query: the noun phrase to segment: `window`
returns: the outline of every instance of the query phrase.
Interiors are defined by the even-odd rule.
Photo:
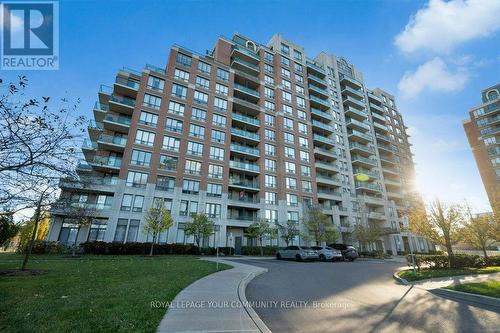
[[[207,196],[214,197],[221,197],[222,195],[222,185],[220,184],[207,183]]]
[[[212,130],[211,133],[211,139],[213,142],[224,143],[225,143],[225,133],[221,131],[216,130]]]
[[[305,192],[312,192],[312,183],[309,181],[307,181],[303,180],[302,183],[302,190]]]
[[[276,164],[276,160],[269,159],[265,159],[265,170],[268,171],[276,172],[277,169]]]
[[[186,179],[183,180],[182,192],[188,194],[198,194],[199,192],[199,188],[200,182],[198,181]]]
[[[299,223],[299,213],[295,211],[288,211],[287,214],[287,220],[291,222],[298,223]]]
[[[191,118],[196,120],[205,121],[206,119],[206,111],[196,108],[192,108],[192,113]]]
[[[303,137],[299,137],[299,146],[302,147],[307,148],[309,147],[309,143],[308,139]],[[306,132],[305,134],[307,134]]]
[[[298,63],[294,63],[294,67],[296,72],[302,73],[303,71],[303,67],[302,65]]]
[[[187,72],[176,68],[174,72],[174,78],[188,82],[189,80],[189,73]]]
[[[124,242],[128,223],[128,220],[126,219],[118,219],[115,234],[114,241],[117,242]]]
[[[104,237],[106,232],[107,227],[105,221],[97,221],[93,220],[95,221],[90,225],[90,229],[88,237],[89,242],[90,241],[104,241]]]
[[[195,82],[197,86],[202,88],[209,89],[209,85],[210,81],[209,80],[199,76],[196,77],[196,82]]]
[[[289,70],[284,68],[282,68],[281,71],[282,76],[289,78],[291,77],[291,74]]]
[[[297,50],[294,50],[294,59],[300,61],[302,61],[302,53]]]
[[[174,171],[178,170],[177,169],[178,161],[178,157],[165,155],[160,155],[159,168],[163,170]]]
[[[284,119],[284,123],[283,125],[285,129],[289,129],[292,130],[293,128],[293,120],[289,118],[285,117]]]
[[[304,151],[300,151],[300,160],[303,162],[310,162],[310,156],[308,152]]]
[[[197,156],[202,156],[203,152],[203,144],[195,142],[190,141],[188,142],[187,153],[189,154]]]
[[[183,122],[179,120],[171,118],[167,118],[166,120],[166,124],[165,129],[169,131],[178,132],[182,132]]]
[[[298,129],[299,133],[307,135],[307,125],[303,123],[300,123],[299,121],[298,125]]]
[[[304,94],[305,92],[303,87],[298,85],[296,85],[295,88],[296,88],[296,92],[299,94],[305,95]]]
[[[209,164],[208,176],[212,178],[214,178],[221,179],[223,176],[223,166],[211,164]]]
[[[228,87],[224,85],[217,83],[216,84],[216,93],[227,96],[228,94]]]
[[[285,162],[285,172],[290,173],[295,173],[296,171],[296,167],[295,163],[291,162]]]
[[[187,87],[176,84],[173,84],[172,87],[172,95],[180,98],[185,99],[187,95]]]
[[[290,147],[285,147],[284,152],[285,152],[285,156],[288,158],[296,159],[295,158],[295,149]]]
[[[120,210],[123,211],[130,211],[132,206],[133,196],[132,194],[124,194],[122,198],[122,201]]]
[[[204,137],[204,133],[205,129],[203,126],[199,126],[194,124],[190,124],[189,135],[190,135],[197,138],[203,139]]]
[[[214,106],[217,110],[224,111],[224,112],[227,111],[227,101],[223,99],[221,99],[217,97],[215,97],[214,100]]]
[[[282,109],[284,113],[292,115],[293,114],[293,110],[291,106],[287,105],[283,104],[285,105],[282,105]]]
[[[301,119],[305,120],[307,119],[306,112],[304,111],[298,110],[297,113],[298,118]]]
[[[281,64],[284,66],[289,67],[290,65],[290,59],[283,57],[281,57]]]
[[[271,192],[265,192],[265,202],[266,204],[275,205],[277,204],[277,193]]]
[[[290,89],[291,89],[291,82],[287,80],[283,79],[282,78],[282,83],[285,88]]]
[[[144,198],[144,196],[140,195],[136,195],[134,198],[133,206],[132,207],[132,211],[135,212],[142,212],[143,208]]]
[[[268,73],[273,74],[274,70],[273,66],[269,64],[265,63],[264,66],[264,70]]]
[[[211,70],[211,65],[200,61],[199,63],[198,61],[198,70],[204,73],[210,74]]]
[[[127,186],[136,187],[146,187],[147,180],[148,174],[146,173],[139,172],[133,171],[129,171],[127,176],[127,180],[126,184]]]
[[[135,219],[131,219],[129,225],[127,236],[127,242],[136,242],[139,230],[140,220]]]
[[[229,79],[229,72],[220,68],[217,68],[217,72],[216,75],[219,80],[226,81],[226,83]]]
[[[282,92],[283,100],[287,102],[292,102],[292,96],[289,92],[283,91]]]
[[[274,141],[276,140],[276,132],[272,130],[268,129],[265,129],[265,137],[267,140]]]
[[[201,162],[191,160],[187,160],[186,159],[184,172],[188,174],[199,175],[201,174]]]
[[[285,180],[286,184],[286,188],[289,189],[296,190],[297,188],[297,180],[294,178],[288,177],[287,176]]]
[[[218,114],[213,114],[212,121],[212,125],[223,127],[227,126],[226,125],[226,117]]]
[[[298,196],[294,194],[291,194],[287,193],[286,195],[287,205],[293,207],[299,206],[298,205]]]
[[[219,218],[221,215],[221,205],[219,204],[211,203],[207,203],[205,207],[205,212],[208,217],[213,218]]]
[[[160,109],[161,102],[161,98],[159,97],[148,94],[145,94],[144,97],[143,105],[154,109]]]
[[[158,190],[172,192],[174,191],[175,183],[175,178],[173,177],[164,176],[158,175],[157,177],[156,186],[156,190]]]
[[[223,160],[224,158],[224,149],[222,148],[214,147],[210,147],[210,152],[209,157],[212,159],[219,160]]]
[[[141,130],[137,130],[136,134],[135,143],[145,145],[153,146],[154,141],[155,137],[155,133],[150,132]]]
[[[272,188],[276,188],[277,181],[277,177],[272,175],[267,175],[266,173],[265,178],[265,186],[268,187]]]
[[[270,52],[265,52],[264,55],[264,60],[268,61],[269,62],[273,62],[273,54],[269,53]]]
[[[180,139],[178,138],[168,136],[164,136],[162,148],[165,149],[174,151],[179,152],[180,146]]]
[[[157,127],[158,115],[151,113],[143,111],[141,111],[139,120],[139,124],[148,125],[146,126]]]
[[[281,52],[288,55],[289,53],[289,46],[286,45],[282,43],[281,46]]]
[[[311,176],[311,168],[308,166],[301,165],[301,175],[304,176]]]
[[[205,93],[198,91],[196,91],[194,92],[193,101],[199,104],[207,105],[208,103],[208,94],[205,94]]]
[[[287,143],[294,143],[294,135],[290,133],[285,132],[284,135],[284,141]]]
[[[296,74],[295,76],[295,80],[299,83],[304,83],[304,78],[301,76]]]
[[[165,80],[153,76],[149,76],[148,79],[147,87],[152,90],[161,91],[163,91],[164,88]]]
[[[149,152],[137,150],[133,149],[135,150],[132,151],[131,164],[136,165],[145,166],[149,167],[150,165],[151,155],[153,155]]]
[[[305,99],[301,97],[296,97],[296,103],[298,107],[306,108],[305,107]]]
[[[274,128],[275,124],[275,116],[267,114],[265,114],[265,124],[268,126],[273,126]]]
[[[172,101],[170,101],[168,111],[171,113],[181,115],[181,116],[184,115],[184,111],[185,107],[184,104],[182,104]]]
[[[268,87],[265,87],[264,89],[264,93],[265,97],[274,99],[274,90]]]
[[[266,110],[275,111],[275,104],[271,102],[266,100],[264,103],[264,106]]]
[[[176,58],[176,62],[183,65],[190,67],[191,65],[192,60],[191,57],[188,56],[181,53],[177,53]]]
[[[266,222],[271,223],[277,223],[277,210],[273,210],[267,209],[265,211],[265,216]]]
[[[266,142],[265,147],[265,154],[271,156],[275,156],[276,154],[276,146],[271,144],[267,144]]]

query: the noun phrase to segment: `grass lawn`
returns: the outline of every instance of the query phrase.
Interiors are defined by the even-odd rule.
[[[476,283],[472,283],[462,284],[451,286],[446,287],[446,289],[449,289],[463,292],[483,295],[493,297],[500,298],[500,281],[486,281],[488,282]]]
[[[398,272],[398,276],[409,281],[413,281],[433,278],[454,276],[463,275],[486,274],[491,273],[500,272],[500,266],[490,266],[492,267],[478,268],[473,268],[451,269],[422,269],[416,272],[416,277],[413,276],[413,272],[411,269]]]
[[[199,260],[195,257],[185,256],[162,256],[151,259],[137,256],[85,256],[79,259],[65,259],[60,256],[33,256],[27,268],[46,270],[48,274],[33,276],[0,276],[0,332],[123,332],[127,331],[154,332],[165,313],[166,309],[151,307],[151,301],[171,301],[180,291],[193,282],[216,271],[215,263]],[[14,254],[0,254],[0,270],[20,268],[22,261],[22,256]],[[221,265],[225,270],[230,266]]]

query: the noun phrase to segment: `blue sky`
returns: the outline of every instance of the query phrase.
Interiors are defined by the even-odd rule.
[[[60,70],[51,72],[43,71],[22,72],[30,79],[30,94],[81,99],[80,113],[90,117],[100,84],[111,84],[117,70],[123,66],[140,69],[146,62],[164,67],[170,46],[175,43],[199,52],[211,49],[218,36],[231,36],[235,31],[265,44],[274,33],[280,33],[286,38],[304,46],[309,57],[314,57],[321,50],[346,57],[364,73],[367,88],[380,87],[396,95],[398,107],[410,129],[417,168],[417,182],[425,198],[439,197],[447,201],[462,201],[465,197],[478,210],[488,209],[485,193],[462,127],[462,120],[467,116],[469,108],[480,103],[480,89],[500,82],[500,25],[497,21],[500,14],[499,1],[479,0],[456,0],[446,3],[437,0],[427,1],[190,1],[64,1],[60,1]],[[13,80],[19,73],[8,71],[0,75],[5,80]]]

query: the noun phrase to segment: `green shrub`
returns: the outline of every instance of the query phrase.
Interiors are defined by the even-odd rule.
[[[420,269],[421,266],[427,266],[432,269],[436,269],[449,268],[448,255],[424,255],[418,254],[414,255],[416,263],[416,266]],[[452,268],[480,268],[486,266],[485,258],[477,255],[456,254],[453,256],[453,260],[451,264]],[[408,265],[411,265],[411,255],[408,255],[407,258]]]
[[[134,242],[130,243],[93,241],[80,244],[84,253],[89,254],[108,255],[147,255],[150,253],[151,243],[144,243]],[[211,247],[199,249],[197,246],[190,244],[155,244],[154,249],[154,255],[165,255],[169,254],[178,255],[198,255],[202,254],[207,255],[216,255],[216,249]],[[219,247],[219,254],[227,256],[234,254],[234,249],[229,247]]]
[[[242,246],[241,251],[242,255],[247,255],[260,256],[261,252],[260,251],[260,247],[256,246]],[[261,249],[263,249],[263,255],[266,256],[272,256],[276,255],[276,252],[281,249],[281,247],[275,246],[265,246]]]
[[[61,243],[57,241],[51,241],[35,240],[32,249],[31,254],[61,254],[65,251],[65,247]],[[20,247],[17,252],[24,254],[27,252],[29,245],[29,241],[28,243]]]
[[[490,266],[500,266],[500,256],[490,256],[489,258],[488,256],[487,265]]]

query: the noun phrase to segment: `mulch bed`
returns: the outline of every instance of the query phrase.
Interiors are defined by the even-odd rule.
[[[47,273],[48,272],[44,270],[32,269],[23,270],[15,269],[11,269],[13,270],[8,270],[0,271],[0,277],[19,276],[25,276],[42,275]]]

